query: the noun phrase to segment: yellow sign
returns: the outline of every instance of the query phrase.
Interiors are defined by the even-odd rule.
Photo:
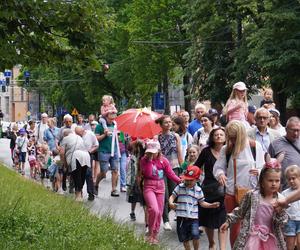
[[[76,108],[75,107],[72,111],[71,115],[76,116],[79,114]]]
[[[30,116],[31,114],[31,112],[29,110],[26,114],[28,115],[26,116]]]
[[[21,113],[20,112],[16,115],[20,118],[21,117]]]

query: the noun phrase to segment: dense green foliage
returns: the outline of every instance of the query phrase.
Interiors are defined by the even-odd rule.
[[[163,91],[168,95],[168,85],[173,84],[182,84],[186,99],[185,105],[188,110],[191,96],[200,100],[211,99],[213,104],[222,103],[228,98],[232,85],[237,81],[245,81],[251,92],[265,85],[270,85],[274,90],[276,103],[284,116],[287,99],[291,97],[293,106],[297,107],[299,102],[300,26],[300,0],[249,0],[245,1],[167,0],[156,1],[140,0],[127,0],[121,1],[113,0],[25,1],[1,1],[0,8],[0,49],[3,55],[0,62],[2,68],[13,63],[21,63],[32,72],[32,88],[41,91],[53,106],[64,106],[70,109],[75,106],[83,113],[98,111],[102,95],[108,93],[113,95],[120,109],[135,106],[143,106],[151,104],[151,95],[157,91]],[[109,70],[103,71],[103,63],[109,64]]]
[[[72,199],[60,196],[50,192],[44,188],[42,186],[25,179],[14,172],[0,165],[0,183],[1,187],[0,192],[0,249],[156,249],[135,238],[134,232],[124,225],[114,223],[112,219],[108,217],[103,217],[99,219],[89,213],[88,209],[81,204],[77,203]]]

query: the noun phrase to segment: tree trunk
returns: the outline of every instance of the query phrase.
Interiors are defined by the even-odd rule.
[[[191,105],[190,88],[190,75],[186,73],[183,77],[183,84],[184,100],[184,106],[185,110],[189,112],[190,114],[191,112]]]
[[[276,110],[277,108],[280,112],[280,119],[283,124],[285,124],[287,119],[286,118],[286,111],[287,99],[287,95],[281,90],[283,89],[279,89],[278,86],[273,86],[272,84],[274,102],[276,103]]]
[[[168,76],[166,72],[163,77],[163,91],[165,99],[165,112],[163,113],[168,114],[170,114],[169,96],[169,88],[168,90],[169,85]]]

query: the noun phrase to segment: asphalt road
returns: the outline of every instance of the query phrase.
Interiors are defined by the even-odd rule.
[[[91,212],[99,216],[108,214],[114,218],[117,223],[122,223],[134,228],[137,235],[143,235],[145,231],[144,216],[143,208],[137,205],[136,210],[136,221],[132,222],[130,219],[129,215],[131,211],[131,207],[129,203],[126,202],[126,193],[120,193],[120,197],[110,197],[111,184],[111,180],[110,173],[108,173],[107,178],[102,181],[99,186],[99,192],[98,196],[93,202],[87,201],[86,187],[84,187],[84,205],[90,208]],[[172,231],[164,231],[161,225],[160,236],[159,236],[162,247],[163,245],[165,249],[179,250],[184,249],[182,244],[178,240],[176,232],[176,227],[175,214],[172,210],[170,213],[170,223],[173,229]],[[9,141],[8,139],[0,139],[0,162],[11,168],[12,162],[10,158]],[[200,238],[200,249],[208,249],[208,243],[205,233]],[[27,179],[29,174],[29,165],[27,162],[25,169]],[[227,249],[230,249],[229,245]]]

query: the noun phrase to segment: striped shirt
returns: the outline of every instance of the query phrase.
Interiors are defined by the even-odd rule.
[[[187,188],[184,183],[180,183],[182,184],[177,185],[172,193],[177,199],[176,215],[177,217],[181,217],[193,219],[197,219],[198,217],[198,203],[202,201],[204,201],[204,196],[202,190],[199,186],[195,185],[191,188]]]

